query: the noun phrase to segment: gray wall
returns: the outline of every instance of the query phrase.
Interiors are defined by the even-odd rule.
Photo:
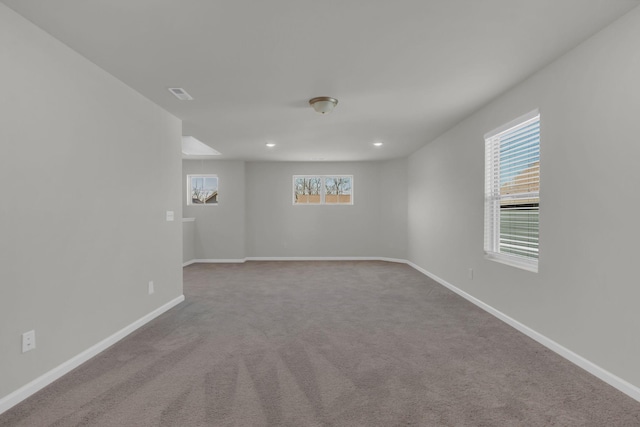
[[[197,259],[195,248],[195,221],[188,221],[183,223],[183,263]]]
[[[249,162],[246,167],[247,233],[247,257],[341,257],[362,256],[404,258],[406,254],[407,204],[406,159],[380,162]],[[354,206],[293,206],[292,201],[292,175],[347,174],[354,176]]]
[[[418,265],[636,386],[640,386],[640,341],[638,337],[640,289],[635,269],[639,252],[640,224],[636,219],[640,201],[638,197],[640,145],[640,99],[638,42],[640,38],[640,9],[635,9],[624,17],[412,155],[409,160],[409,258]],[[541,197],[539,273],[532,273],[483,259],[483,229],[484,133],[538,107],[541,113]],[[467,279],[468,268],[476,269],[474,280]]]
[[[181,122],[16,14],[0,3],[0,79],[5,82],[0,105],[0,398],[57,366],[182,294],[181,244],[181,221],[165,222],[165,210],[172,210],[181,218],[181,173],[180,146]],[[21,354],[21,334],[32,329],[37,332],[37,349]],[[147,283],[155,280],[155,295],[147,295]]]
[[[195,259],[243,259],[247,257],[349,257],[360,256],[406,258],[407,236],[407,159],[379,162],[323,163],[313,162],[253,162],[206,160],[183,160],[183,200],[185,217],[195,217]],[[354,174],[354,206],[292,206],[292,176],[297,174]],[[186,174],[218,174],[219,182],[220,200],[217,206],[186,206]]]
[[[245,161],[193,160],[183,160],[182,187],[182,199],[184,216],[196,218],[194,226],[195,259],[243,259],[245,255]],[[219,188],[218,205],[195,205],[187,206],[187,186],[186,177],[190,174],[218,174]]]

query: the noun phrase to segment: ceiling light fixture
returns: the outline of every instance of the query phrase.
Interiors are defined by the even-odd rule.
[[[317,97],[309,100],[309,104],[313,107],[315,111],[322,114],[326,114],[331,112],[337,104],[338,100],[334,98],[328,97]]]
[[[374,146],[379,147],[383,145],[383,143],[381,142],[374,142],[373,144]]]
[[[270,148],[275,147],[275,145],[277,144],[273,143],[269,142],[271,143],[266,143],[265,145]]]

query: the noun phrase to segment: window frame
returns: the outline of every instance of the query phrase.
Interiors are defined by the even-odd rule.
[[[354,205],[354,176],[349,174],[326,174],[322,175],[318,174],[307,174],[303,175],[292,175],[292,204],[295,206],[350,206]],[[347,203],[326,203],[326,179],[335,177],[342,178],[350,178],[350,201]],[[305,179],[308,178],[319,178],[321,183],[320,188],[320,203],[296,203],[296,180],[301,178]]]
[[[220,180],[217,174],[188,174],[186,179],[187,195],[187,206],[217,206],[219,203],[219,194]],[[216,178],[218,193],[216,197],[216,203],[193,203],[192,198],[192,191],[191,182],[192,178]]]
[[[537,273],[539,268],[540,204],[540,162],[542,123],[539,109],[535,109],[489,132],[484,135],[485,151],[484,238],[484,253],[486,259],[494,261],[529,271]],[[525,192],[511,193],[507,195],[496,194],[496,189],[501,189],[501,184],[496,187],[495,176],[500,176],[500,171],[495,173],[496,164],[490,153],[495,151],[495,138],[512,131],[531,124],[536,120],[539,122],[538,145],[538,190],[534,192]],[[516,255],[500,251],[500,233],[501,200],[517,200],[518,196],[522,198],[538,198],[538,242],[537,246],[538,258]],[[499,161],[496,167],[500,167]]]

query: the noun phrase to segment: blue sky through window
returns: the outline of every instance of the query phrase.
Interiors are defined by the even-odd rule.
[[[530,168],[540,160],[540,122],[538,117],[535,121],[521,128],[505,134],[500,137],[500,182],[501,186],[506,184],[513,180],[526,169]]]

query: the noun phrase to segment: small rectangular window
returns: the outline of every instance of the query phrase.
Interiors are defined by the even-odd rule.
[[[498,129],[485,135],[485,236],[484,249],[488,258],[532,271],[538,271],[539,246],[540,128],[540,113],[536,110]]]
[[[352,181],[352,177],[348,176],[328,176],[324,178],[325,188],[325,204],[351,204]]]
[[[216,205],[218,202],[218,179],[217,175],[187,175],[187,192],[188,196],[187,203],[189,205]]]
[[[301,176],[297,175],[293,177],[293,205],[353,205],[353,176],[349,175],[331,175]]]
[[[294,179],[294,204],[321,204],[321,195],[322,179],[318,176],[296,176]]]

